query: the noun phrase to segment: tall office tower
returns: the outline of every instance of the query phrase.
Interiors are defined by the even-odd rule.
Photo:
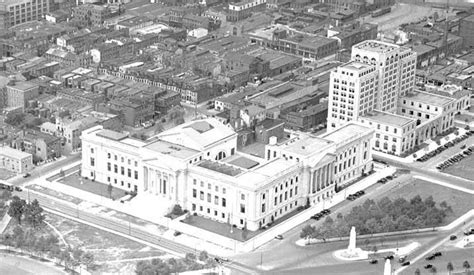
[[[415,81],[416,53],[407,48],[384,42],[372,40],[368,40],[353,46],[352,51],[351,61],[339,67],[334,71],[332,71],[330,77],[329,97],[328,126],[330,130],[338,127],[351,120],[357,120],[362,116],[374,110],[383,111],[393,113],[397,111],[398,99],[403,96],[409,91],[414,89]]]
[[[337,68],[336,71],[332,71],[330,75],[330,88],[328,116],[328,126],[332,129],[337,128],[349,121],[354,120],[358,120],[359,116],[363,115],[374,110],[375,104],[375,98],[377,91],[379,74],[375,66],[355,61],[352,61]]]
[[[413,89],[415,84],[416,58],[416,53],[407,48],[393,44],[374,40],[369,40],[353,45],[351,59],[357,61],[368,64],[374,65],[379,74],[379,79],[375,99],[375,109],[388,112],[395,112],[397,108],[397,101],[400,96],[404,96],[406,92]]]
[[[50,12],[50,4],[51,0],[0,0],[0,11],[10,12],[9,13],[10,26],[14,26],[23,23],[36,20],[40,20],[44,14]]]

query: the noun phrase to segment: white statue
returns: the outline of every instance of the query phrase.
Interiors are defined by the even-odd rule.
[[[384,269],[384,273],[382,274],[387,275],[391,275],[391,261],[388,259],[386,259]]]
[[[349,241],[348,251],[355,251],[356,247],[356,231],[354,226],[353,225],[350,232]]]

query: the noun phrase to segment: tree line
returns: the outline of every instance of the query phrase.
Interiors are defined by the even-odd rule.
[[[303,228],[300,234],[300,238],[310,238],[325,239],[337,237],[344,237],[348,236],[352,226],[356,227],[358,234],[373,234],[386,232],[399,231],[421,228],[435,227],[441,225],[448,214],[452,213],[452,208],[444,201],[440,203],[438,208],[432,196],[423,199],[418,195],[409,200],[402,198],[398,198],[392,201],[389,197],[385,197],[377,201],[368,199],[361,205],[353,207],[350,212],[345,215],[339,213],[335,219],[327,217],[321,226],[317,227],[308,225]]]
[[[209,258],[207,251],[202,251],[197,258],[195,254],[191,253],[187,253],[183,259],[170,258],[166,262],[158,258],[148,261],[139,261],[136,265],[135,271],[137,275],[150,275],[161,274],[159,275],[175,274],[186,271],[194,270],[198,270],[208,268],[213,268],[216,264],[213,258]]]
[[[18,224],[22,225],[21,224],[23,220],[25,222],[29,225],[35,228],[40,226],[44,223],[45,216],[43,212],[43,208],[39,204],[39,203],[36,199],[29,203],[28,203],[23,199],[21,199],[17,196],[13,196],[8,209],[8,215],[17,220]]]

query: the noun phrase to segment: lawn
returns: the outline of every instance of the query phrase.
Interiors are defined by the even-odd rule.
[[[457,176],[470,180],[474,180],[474,154],[473,154],[456,163],[456,164],[449,167],[443,170],[444,173],[447,173],[452,175]]]
[[[59,192],[49,188],[34,184],[26,187],[27,188],[37,191],[41,193],[49,195],[60,199],[66,201],[76,204],[79,204],[84,201],[78,198]]]
[[[80,177],[79,172],[76,172],[61,179],[56,182],[68,185],[75,188],[102,196],[109,197],[108,185]],[[112,187],[111,198],[114,200],[118,199],[126,195],[125,191],[116,187]]]
[[[419,194],[423,199],[429,196],[432,196],[437,205],[443,201],[446,201],[453,211],[453,215],[447,216],[444,224],[448,224],[468,211],[474,208],[474,200],[472,200],[472,195],[467,193],[463,192],[425,181],[417,179],[411,179],[409,182],[402,185],[394,185],[387,195],[390,199],[403,198],[408,200]]]
[[[3,168],[0,168],[0,180],[6,180],[11,178],[15,176],[16,174],[10,171]]]
[[[160,257],[166,254],[159,250],[111,233],[77,222],[48,213],[47,217],[47,221],[55,227],[63,236],[67,244],[75,247],[79,247],[85,251],[93,253],[95,261],[99,265],[93,274],[133,274],[136,262],[141,259],[152,257]]]
[[[206,218],[201,216],[197,216],[189,215],[183,222],[214,233],[239,241],[246,241],[250,239],[264,231],[266,229],[261,229],[256,231],[252,231],[248,230],[244,233],[241,229],[234,227],[231,234],[231,226],[227,223],[223,223]],[[292,217],[301,211],[295,210],[274,221],[272,227]]]

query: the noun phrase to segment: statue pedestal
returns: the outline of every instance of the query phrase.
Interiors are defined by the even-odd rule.
[[[334,252],[334,256],[339,259],[344,260],[354,261],[359,260],[363,260],[368,259],[368,252],[363,250],[359,248],[354,248],[356,249],[349,249],[339,250]]]

